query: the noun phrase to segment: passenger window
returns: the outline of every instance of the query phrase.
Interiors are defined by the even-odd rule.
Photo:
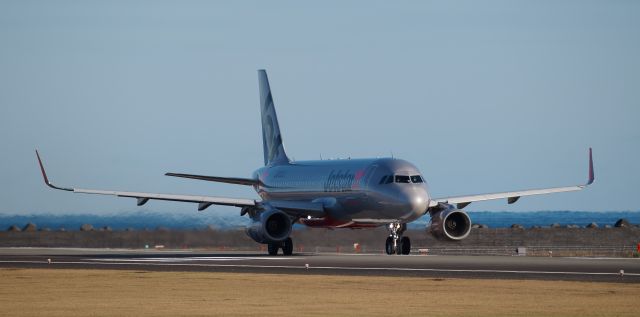
[[[411,176],[411,182],[414,183],[423,183],[423,180],[420,175],[413,175],[415,176]]]
[[[395,182],[398,183],[410,183],[410,178],[409,176],[401,175],[396,175],[395,178]]]

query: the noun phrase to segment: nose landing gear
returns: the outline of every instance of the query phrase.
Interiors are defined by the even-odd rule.
[[[396,254],[409,255],[411,248],[411,243],[409,237],[403,237],[402,235],[406,229],[406,224],[402,223],[390,223],[388,227],[390,234],[386,241],[385,248],[385,252],[389,255]]]

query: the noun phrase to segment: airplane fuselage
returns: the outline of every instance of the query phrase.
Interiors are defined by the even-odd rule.
[[[322,202],[327,212],[327,216],[322,218],[302,218],[298,222],[313,227],[347,227],[352,228],[373,227],[395,222],[408,223],[424,215],[427,209],[430,198],[427,185],[418,169],[412,164],[404,160],[388,158],[379,159],[362,159],[303,161],[280,165],[266,166],[253,172],[253,179],[260,180],[260,185],[254,187],[263,200],[284,200]]]

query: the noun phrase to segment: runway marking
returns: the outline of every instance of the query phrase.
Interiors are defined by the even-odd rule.
[[[570,259],[587,260],[617,260],[636,261],[640,261],[640,258],[623,258],[603,257],[563,257],[566,258]]]
[[[598,275],[602,276],[609,275],[620,275],[619,272],[591,272],[535,271],[527,270],[523,271],[513,270],[496,270],[482,269],[478,270],[466,269],[442,269],[420,268],[405,268],[383,267],[346,267],[324,266],[311,266],[307,269],[305,266],[277,265],[262,265],[240,264],[216,264],[194,263],[165,263],[143,262],[103,262],[81,261],[55,261],[50,264],[43,261],[0,261],[0,263],[46,264],[48,265],[63,264],[93,265],[95,266],[108,265],[115,266],[119,265],[144,266],[165,266],[169,267],[173,266],[198,267],[226,267],[249,268],[262,268],[267,269],[271,268],[284,269],[313,270],[342,270],[347,271],[351,270],[356,271],[376,270],[385,271],[401,271],[455,273],[490,273],[548,275]],[[625,272],[623,276],[640,276],[640,273],[631,273]]]
[[[2,247],[0,249],[7,250],[23,250],[27,251],[36,250],[40,250],[44,249],[52,251],[75,251],[84,252],[88,251],[90,252],[94,251],[114,253],[123,253],[121,252],[130,253],[137,253],[141,251],[145,253],[154,254],[160,254],[169,252],[174,253],[193,253],[195,250],[181,250],[169,249],[165,250],[161,249],[137,249],[115,248],[84,248],[62,247],[52,247],[48,248],[36,247]]]
[[[204,261],[231,261],[254,260],[289,260],[292,258],[280,257],[186,257],[182,258],[166,257],[165,258],[159,257],[154,257],[152,258],[133,258],[129,259],[107,258],[92,258],[87,260],[91,261],[112,262],[116,262],[120,261],[127,262],[144,262],[146,263],[151,262],[172,263],[181,262]]]

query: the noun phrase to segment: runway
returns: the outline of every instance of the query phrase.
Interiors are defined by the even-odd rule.
[[[253,273],[396,276],[406,276],[432,278],[534,279],[543,280],[564,280],[606,282],[640,282],[640,258],[580,258],[505,256],[430,256],[424,255],[390,256],[378,254],[328,254],[302,253],[289,256],[270,256],[260,253],[254,253],[227,251],[171,250],[163,251],[147,250],[14,248],[0,248],[0,268],[59,268],[114,269],[168,271],[197,271]]]

